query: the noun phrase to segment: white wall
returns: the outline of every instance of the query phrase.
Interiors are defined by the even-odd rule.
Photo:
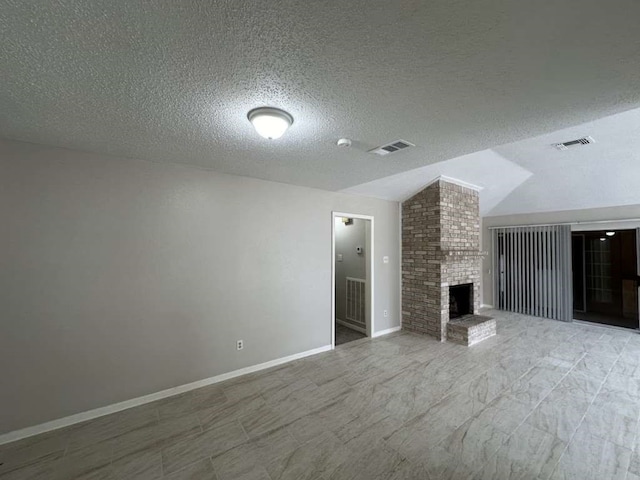
[[[336,286],[336,319],[345,320],[346,298],[346,277],[358,278],[367,280],[367,260],[370,252],[367,246],[367,237],[368,231],[367,227],[371,222],[363,219],[353,219],[353,224],[349,225],[345,225],[340,217],[335,219]],[[362,255],[356,252],[356,246],[361,246],[363,250]],[[342,261],[337,261],[338,255],[342,255]]]
[[[492,261],[492,251],[490,227],[567,223],[580,222],[571,228],[578,231],[583,227],[591,230],[596,229],[635,228],[639,222],[630,222],[595,224],[589,222],[617,220],[636,219],[640,218],[640,205],[610,207],[604,208],[537,213],[486,217],[482,218],[482,239],[483,245],[482,249],[490,254],[483,259],[482,286],[482,296],[484,304],[493,304],[493,281],[491,269]]]
[[[220,174],[181,166],[107,157],[16,142],[0,141],[0,219],[1,231],[0,286],[0,367],[2,371],[0,434],[330,344],[331,340],[331,214],[332,210],[374,215],[376,224],[375,292],[376,332],[399,325],[399,211],[397,203]],[[244,351],[235,351],[236,338],[245,340]],[[382,316],[383,309],[391,311],[388,319]],[[385,254],[391,259],[387,265],[381,261]]]

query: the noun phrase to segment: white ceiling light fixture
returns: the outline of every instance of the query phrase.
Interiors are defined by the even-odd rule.
[[[293,123],[293,117],[288,113],[280,109],[269,107],[260,107],[249,111],[247,117],[254,127],[259,135],[268,139],[279,139]]]
[[[607,231],[606,234],[607,236],[611,237],[615,235],[615,232],[613,231]]]

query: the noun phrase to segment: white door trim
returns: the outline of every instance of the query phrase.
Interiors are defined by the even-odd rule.
[[[331,222],[331,302],[331,342],[332,348],[335,348],[335,282],[335,263],[336,259],[335,248],[335,219],[339,217],[346,217],[366,220],[370,221],[371,248],[369,253],[369,266],[370,278],[368,278],[370,294],[370,318],[366,325],[367,333],[367,337],[374,338],[374,320],[375,314],[374,310],[375,300],[374,296],[375,274],[374,268],[375,244],[374,216],[350,213],[342,212],[332,211]]]

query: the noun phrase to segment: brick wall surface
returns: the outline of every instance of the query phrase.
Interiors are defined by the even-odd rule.
[[[440,179],[403,203],[402,222],[402,306],[403,328],[410,331],[432,335],[442,341],[446,340],[449,315],[449,286],[473,283],[472,314],[479,310],[480,248],[479,192]]]

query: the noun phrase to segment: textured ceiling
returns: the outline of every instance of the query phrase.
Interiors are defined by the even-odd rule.
[[[531,172],[511,162],[492,150],[486,150],[449,160],[432,164],[345,189],[344,192],[402,202],[420,191],[430,182],[438,177],[443,176],[458,180],[479,187],[480,203],[480,213],[483,217],[495,207],[517,187],[531,176]]]
[[[58,0],[54,1],[0,0],[0,66],[3,76],[0,98],[0,135],[7,138],[117,155],[191,164],[224,172],[336,190],[627,110],[640,106],[640,27],[639,0],[592,0],[517,2],[510,0],[385,1],[357,0],[303,2],[290,0],[252,1],[203,1]],[[294,115],[295,125],[278,141],[266,141],[256,135],[245,116],[251,108],[264,105],[279,106]],[[400,137],[418,144],[418,148],[381,158],[364,153],[367,149]],[[340,150],[334,143],[340,136],[354,139],[354,148]]]
[[[501,215],[598,208],[631,205],[640,205],[640,108],[571,128],[495,148],[494,151],[511,162],[533,173],[528,179],[512,191],[509,195],[490,211],[489,215]],[[593,136],[597,143],[572,148],[566,151],[558,151],[550,145],[583,137],[588,135]]]
[[[438,176],[451,177],[480,187],[480,207],[482,216],[490,216],[640,205],[640,108],[551,133],[440,162],[345,189],[345,192],[399,201],[403,201],[417,192]],[[593,136],[596,143],[571,148],[560,152],[552,145],[587,136]]]

